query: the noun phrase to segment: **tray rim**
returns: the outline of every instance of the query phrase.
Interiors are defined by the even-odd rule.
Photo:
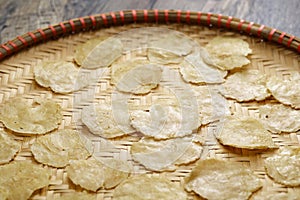
[[[0,45],[0,61],[9,56],[21,51],[22,50],[27,47],[34,46],[45,41],[57,39],[61,37],[77,33],[111,27],[137,23],[176,24],[181,24],[205,26],[217,28],[224,28],[228,30],[238,31],[242,34],[248,34],[248,35],[274,42],[294,50],[300,54],[300,38],[282,31],[270,27],[230,16],[227,16],[220,14],[207,13],[199,11],[167,10],[124,10],[87,16],[83,17],[75,18],[52,25],[42,29],[28,32]]]

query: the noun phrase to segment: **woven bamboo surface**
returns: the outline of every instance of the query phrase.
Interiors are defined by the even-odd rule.
[[[91,38],[102,35],[114,36],[120,32],[147,26],[153,26],[164,27],[179,31],[192,38],[203,46],[211,39],[218,35],[229,35],[242,38],[248,42],[254,54],[250,55],[251,63],[249,68],[257,69],[268,75],[275,75],[284,76],[296,70],[300,70],[300,55],[296,52],[288,49],[280,45],[264,41],[260,39],[221,29],[211,29],[206,27],[180,24],[165,25],[149,24],[134,24],[117,27],[114,27],[88,32],[81,33],[60,38],[56,40],[40,44],[18,53],[4,60],[0,64],[0,84],[0,104],[16,96],[21,96],[27,99],[32,99],[39,96],[53,99],[62,106],[64,118],[58,129],[68,128],[72,128],[80,130],[92,140],[95,147],[94,151],[94,155],[98,157],[111,157],[127,161],[134,166],[134,173],[152,173],[136,162],[132,161],[129,151],[131,143],[138,139],[134,135],[113,140],[105,140],[89,134],[87,129],[79,120],[82,107],[94,102],[99,102],[110,101],[114,87],[110,85],[109,71],[105,71],[97,83],[75,93],[66,95],[56,94],[51,91],[37,85],[33,76],[33,67],[39,62],[45,60],[72,60],[75,47]],[[244,150],[236,148],[225,147],[219,144],[213,136],[214,127],[210,125],[201,128],[199,134],[203,134],[205,140],[204,151],[201,158],[211,157],[220,158],[236,162],[240,162],[249,167],[260,177],[263,182],[263,188],[271,194],[282,192],[285,193],[291,190],[300,190],[300,188],[288,188],[274,182],[266,175],[263,164],[263,159],[268,156],[272,155],[273,151]],[[34,193],[31,199],[54,199],[64,194],[82,190],[79,186],[73,185],[68,178],[64,168],[61,169],[51,168],[52,173],[50,185]],[[232,112],[234,112],[248,116],[258,116],[257,108],[259,103],[254,102],[246,103],[238,103],[232,100],[228,100]],[[22,149],[14,159],[19,161],[28,160],[35,162],[30,151],[30,146],[36,137],[16,137],[23,142]],[[273,135],[274,142],[279,145],[299,146],[300,140],[300,132],[280,135]],[[174,172],[164,172],[169,179],[179,184],[183,184],[183,177],[187,176],[194,165],[192,164],[186,166],[181,166]],[[100,189],[96,195],[98,200],[108,200],[112,199],[112,190],[106,190]],[[135,104],[151,104],[151,100],[141,96],[133,96],[128,100]],[[140,35],[134,35],[133,31],[129,38],[128,45],[132,42],[130,38],[134,38],[138,39]],[[199,199],[190,194],[189,199]],[[160,96],[159,90],[155,95]],[[128,54],[128,59],[133,55]]]

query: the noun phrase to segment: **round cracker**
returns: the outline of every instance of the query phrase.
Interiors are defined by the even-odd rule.
[[[52,100],[44,99],[39,98],[34,100],[31,104],[27,101],[23,99],[19,98],[15,98],[11,100],[3,104],[3,105],[0,109],[0,119],[7,128],[11,130],[20,134],[26,135],[35,134],[44,134],[53,130],[57,128],[63,117],[61,112],[62,110],[60,106]]]
[[[13,162],[6,165],[0,166],[0,198],[3,194],[7,199],[27,199],[31,196],[33,192],[48,185],[49,185],[49,180],[51,174],[49,170],[38,165],[25,161],[22,162]],[[3,189],[4,195],[2,192]]]
[[[261,121],[265,126],[268,130],[274,133],[280,133],[284,132],[286,133],[295,132],[299,130],[300,130],[300,110],[296,110],[291,108],[290,106],[286,106],[281,104],[268,104],[259,107],[260,119],[263,121]]]
[[[0,165],[3,164],[10,162],[21,148],[21,142],[16,141],[11,135],[2,130],[0,130]]]
[[[115,117],[114,114],[117,114],[122,115],[122,111],[119,107],[117,101],[114,101],[112,105],[111,105],[107,103],[96,104],[92,104],[83,108],[82,111],[82,121],[88,128],[93,134],[98,135],[105,138],[112,138],[119,137],[125,135],[130,134],[135,132],[135,129],[132,128],[128,117],[127,121],[123,115],[122,121],[117,122],[114,117]]]
[[[84,141],[76,131],[69,129],[59,130],[46,135],[41,136],[37,138],[31,147],[31,151],[35,159],[39,162],[50,166],[57,167],[64,167],[69,164],[69,161],[72,160],[86,159],[90,156],[90,152],[88,150],[92,146],[91,142],[86,144]]]
[[[277,182],[285,185],[294,187],[295,186],[300,186],[300,148],[298,147],[281,147],[276,154],[272,156],[265,159],[265,166],[267,174]]]
[[[266,86],[266,75],[257,70],[246,70],[246,69],[237,72],[227,77],[225,83],[222,84],[222,89],[220,90],[221,94],[228,98],[237,100],[239,102],[255,100],[257,101],[261,101],[265,99],[271,95],[268,90]]]
[[[274,97],[276,99],[283,104],[292,106],[293,108],[300,109],[300,76],[299,72],[297,72],[292,75],[287,80],[283,80],[278,77],[274,76],[269,78],[266,85],[269,90]]]
[[[75,160],[71,161],[67,169],[68,176],[74,184],[80,185],[82,188],[96,192],[99,188],[103,187],[107,189],[110,189],[115,187],[123,181],[128,177],[131,171],[131,167],[126,163],[120,160],[112,159],[104,159],[100,160],[92,159],[87,160]]]
[[[44,87],[50,87],[54,92],[63,94],[73,92],[79,90],[88,85],[88,82],[83,80],[79,80],[78,77],[80,69],[73,63],[72,62],[60,61],[48,61],[40,63],[34,67],[34,74],[36,82],[40,85]]]
[[[162,175],[163,176],[136,175],[138,176],[132,176],[123,182],[117,187],[115,189],[113,193],[113,199],[116,200],[151,200],[155,199],[174,200],[174,199],[179,200],[187,200],[187,195],[183,188],[180,187],[166,178]]]
[[[161,79],[162,73],[162,68],[157,65],[152,64],[148,64],[146,65],[142,65],[132,69],[125,74],[124,75],[121,80],[117,83],[116,87],[119,91],[124,92],[135,94],[146,94],[150,92],[152,88],[153,89],[157,87]]]
[[[258,177],[249,169],[244,167],[240,164],[232,162],[219,160],[215,159],[208,159],[206,160],[199,160],[196,165],[192,170],[189,176],[185,180],[185,188],[189,191],[193,191],[202,197],[209,200],[213,200],[218,199],[218,200],[239,199],[248,199],[251,195],[255,191],[262,187],[262,184]]]
[[[262,123],[258,120],[254,118],[250,117],[239,117],[233,116],[229,117],[225,120],[220,133],[216,135],[217,139],[224,145],[231,146],[239,148],[254,149],[260,149],[277,148],[272,139],[272,135],[265,129]]]
[[[176,169],[180,165],[188,164],[195,161],[200,158],[202,151],[202,147],[194,142],[192,137],[185,137],[183,138],[178,138],[158,141],[151,138],[143,138],[137,142],[133,143],[131,147],[131,153],[133,160],[137,161],[148,169],[155,171],[172,171]]]
[[[227,74],[227,71],[224,71],[207,64],[203,61],[201,54],[201,50],[198,48],[196,48],[193,53],[192,53],[184,58],[184,60],[180,65],[180,72],[183,78],[186,82],[197,84],[209,83],[211,84],[216,83],[220,83],[224,82],[224,78]]]
[[[75,62],[83,68],[90,69],[102,68],[107,67],[112,64],[115,60],[121,56],[123,51],[123,45],[120,39],[112,37],[108,38],[102,37],[98,37],[100,38],[95,38],[90,40],[83,44],[78,46],[76,49],[74,57]]]

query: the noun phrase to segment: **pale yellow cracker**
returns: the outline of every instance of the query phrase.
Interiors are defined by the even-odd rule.
[[[287,193],[283,192],[279,192],[275,190],[273,192],[267,185],[266,189],[265,187],[257,192],[252,196],[251,200],[299,200],[300,192],[298,188],[296,190],[296,188],[292,190],[288,190],[288,192]]]
[[[265,125],[268,130],[274,133],[278,133],[287,132],[285,133],[294,132],[300,130],[300,110],[296,110],[291,108],[290,106],[286,106],[281,104],[265,104],[267,105],[260,106],[259,109],[260,116],[261,122]]]
[[[32,104],[25,100],[20,98],[14,98],[4,103],[0,109],[0,119],[7,128],[18,133],[26,135],[31,134],[43,134],[51,131],[57,128],[62,119],[61,107],[58,104],[51,100],[43,99],[35,99]]]
[[[180,63],[182,60],[182,56],[185,56],[192,52],[193,46],[194,46],[194,42],[188,37],[182,34],[174,32],[172,32],[163,36],[159,39],[151,42],[148,45],[148,59],[152,62],[158,63],[161,64],[169,64]]]
[[[21,142],[16,141],[10,134],[2,130],[0,130],[0,165],[3,164],[10,162],[17,153],[21,148]]]
[[[116,87],[119,91],[124,92],[135,94],[146,94],[150,92],[152,88],[153,89],[157,87],[161,79],[162,73],[162,69],[160,66],[153,64],[148,64],[144,65],[141,65],[128,71],[116,85]]]
[[[166,178],[162,175],[157,176],[149,175],[138,175],[130,177],[119,185],[115,189],[113,193],[113,200],[152,200],[156,199],[171,200],[187,200],[187,195],[183,188],[172,182]]]
[[[54,92],[59,93],[68,93],[76,91],[81,89],[88,85],[88,80],[86,79],[81,79],[78,76],[80,72],[80,68],[78,68],[75,64],[71,62],[61,61],[46,61],[36,65],[34,68],[34,74],[36,82],[40,85],[47,88],[50,87]]]
[[[285,185],[288,186],[294,187],[295,186],[300,186],[300,147],[281,147],[276,154],[272,156],[265,159],[265,167],[268,175],[272,178],[277,182]]]
[[[7,197],[3,199],[19,200],[24,199],[28,199],[34,191],[49,185],[50,175],[51,174],[49,169],[43,168],[41,166],[25,161],[22,162],[13,162],[6,165],[0,166],[0,198],[2,194],[2,196]]]
[[[59,130],[43,136],[38,137],[31,147],[31,151],[35,159],[39,162],[50,166],[57,167],[64,167],[69,164],[69,161],[72,160],[87,159],[90,155],[89,151],[92,147],[92,142],[87,143],[84,139],[81,139],[80,135],[76,131],[69,129],[64,130]]]
[[[266,86],[266,75],[257,70],[247,70],[245,69],[228,76],[226,79],[225,83],[223,83],[221,88],[220,90],[221,94],[228,98],[234,99],[240,102],[253,100],[260,101],[265,99],[271,95],[268,90]]]
[[[139,141],[132,144],[131,149],[131,154],[134,160],[137,161],[143,165],[148,169],[155,171],[171,171],[176,170],[177,166],[190,163],[200,158],[202,151],[202,147],[199,145],[193,142],[193,137],[182,137],[184,138],[179,138],[164,140],[159,140],[159,141],[149,138],[143,138]]]
[[[123,45],[120,39],[112,37],[108,38],[100,37],[99,38],[95,38],[90,40],[83,44],[78,46],[75,52],[74,58],[75,62],[83,68],[92,69],[107,67],[112,64],[115,60],[121,56],[123,51]]]
[[[216,66],[222,70],[231,70],[235,68],[240,68],[250,63],[246,56],[251,53],[253,51],[249,48],[249,44],[241,39],[232,37],[224,37],[220,36],[213,39],[206,45],[205,49],[207,50],[208,54],[207,54],[202,58],[208,63],[212,63]]]
[[[180,72],[183,78],[186,82],[197,84],[209,83],[213,84],[214,83],[220,83],[224,82],[224,78],[227,74],[227,71],[224,71],[217,68],[211,65],[206,64],[203,60],[201,55],[201,51],[200,48],[196,48],[191,54],[185,57],[183,62],[181,63],[180,64]]]
[[[206,160],[199,160],[196,165],[192,170],[189,176],[185,180],[185,187],[187,191],[192,191],[204,198],[214,200],[218,199],[219,200],[237,199],[241,200],[244,199],[248,199],[251,195],[255,191],[262,187],[262,184],[258,177],[249,169],[244,167],[240,164],[232,162],[213,159],[208,159]]]
[[[82,116],[81,120],[88,128],[93,134],[98,135],[105,138],[112,138],[117,137],[135,132],[135,129],[132,128],[130,124],[129,118],[126,119],[125,115],[123,115],[123,111],[121,103],[118,103],[118,101],[115,101],[110,104],[109,103],[93,104],[87,106],[82,109]],[[116,115],[119,115],[122,121],[117,121]]]
[[[144,110],[138,110],[132,111],[130,116],[131,120],[131,125],[146,136],[153,137],[156,139],[166,139],[170,138],[181,137],[192,134],[192,131],[196,129],[200,126],[200,119],[189,120],[189,119],[182,116],[181,108],[178,106],[157,104],[153,104],[150,108],[150,111]]]
[[[120,160],[112,159],[104,159],[100,160],[92,159],[87,160],[74,160],[70,162],[70,166],[67,167],[68,176],[74,184],[80,185],[82,188],[96,192],[99,188],[103,187],[107,189],[114,188],[128,177],[131,171],[131,167],[126,163]]]
[[[288,78],[290,79],[284,80],[275,76],[270,77],[267,82],[267,87],[270,91],[271,93],[274,97],[276,99],[283,104],[292,106],[293,108],[300,109],[300,76],[299,72],[295,72]]]
[[[217,139],[219,140],[221,144],[235,147],[239,148],[254,149],[262,149],[274,148],[278,147],[273,142],[271,133],[267,131],[262,123],[258,120],[254,118],[250,117],[242,117],[232,116],[227,118],[223,123],[219,134],[216,135]]]

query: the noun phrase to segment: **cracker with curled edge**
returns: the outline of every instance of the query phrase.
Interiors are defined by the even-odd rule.
[[[119,185],[115,189],[113,193],[113,199],[116,200],[151,200],[155,199],[172,200],[176,199],[177,200],[187,200],[187,195],[183,188],[182,188],[162,175],[158,176],[150,175],[136,175],[130,177]]]
[[[179,138],[164,140],[160,140],[158,141],[151,138],[143,138],[137,142],[134,142],[131,147],[131,153],[133,160],[137,161],[148,169],[155,171],[171,171],[176,170],[177,166],[191,163],[200,158],[202,151],[202,146],[197,144],[193,142],[193,137],[182,137],[184,138]]]
[[[183,57],[191,53],[194,45],[194,42],[188,37],[182,34],[173,32],[167,34],[159,39],[155,41],[149,42],[148,47],[148,59],[152,62],[160,64],[174,64],[179,63],[182,61]]]
[[[218,200],[239,199],[248,199],[251,195],[251,194],[263,186],[259,178],[249,169],[244,167],[240,164],[228,161],[219,160],[215,159],[207,159],[205,160],[199,160],[196,165],[192,170],[189,176],[185,178],[185,187],[187,191],[193,191],[197,194],[204,198],[209,200],[213,200],[218,199]]]
[[[4,103],[0,109],[0,119],[7,128],[17,133],[25,135],[44,134],[53,130],[57,128],[62,119],[62,110],[60,106],[55,102],[49,99],[44,99],[40,98],[34,99],[33,103],[29,103],[27,100],[19,98],[14,98]]]
[[[126,163],[120,160],[112,159],[104,159],[100,160],[92,159],[87,160],[75,160],[71,161],[67,169],[68,176],[74,184],[80,185],[82,188],[96,192],[99,188],[103,187],[107,189],[110,189],[115,187],[127,178],[131,172],[131,167]]]
[[[91,141],[86,140],[79,135],[76,131],[69,129],[59,130],[46,135],[41,136],[37,138],[31,147],[31,151],[35,159],[39,162],[50,166],[57,167],[64,167],[69,164],[69,161],[72,160],[87,159],[90,155],[90,151],[92,151],[92,145]]]
[[[102,68],[110,66],[114,61],[122,55],[123,49],[123,45],[120,39],[113,37],[105,38],[107,37],[99,37],[90,40],[78,46],[76,49],[74,57],[75,62],[83,68],[90,69]]]
[[[98,135],[105,138],[113,138],[133,133],[136,131],[131,127],[129,118],[126,118],[122,105],[122,103],[117,101],[113,101],[111,105],[109,103],[93,104],[87,106],[82,109],[82,121],[88,128],[93,134]],[[127,110],[124,111],[127,112]],[[117,119],[122,119],[120,120]]]
[[[293,187],[296,186],[300,186],[300,147],[281,147],[278,151],[277,153],[272,156],[265,159],[265,167],[267,174],[277,182],[287,186]]]
[[[69,93],[80,89],[82,88],[78,87],[78,83],[82,84],[81,82],[77,82],[77,77],[80,69],[73,64],[75,63],[63,61],[47,61],[37,64],[34,68],[34,76],[36,81],[39,85],[47,88],[50,87],[54,92],[59,93]],[[84,83],[83,86],[81,86],[84,87]]]
[[[267,82],[267,87],[271,93],[274,97],[276,99],[283,104],[288,105],[296,109],[300,109],[300,74],[299,72],[295,72],[286,80],[284,80],[278,77],[274,76],[270,77]]]
[[[160,66],[153,64],[147,64],[145,65],[141,65],[134,68],[127,72],[122,78],[116,85],[116,87],[119,91],[128,93],[137,94],[146,94],[150,92],[153,89],[157,87],[161,79],[162,75],[162,69]]]
[[[260,106],[259,109],[260,117],[261,121],[265,126],[268,130],[274,133],[280,133],[284,132],[286,133],[295,132],[299,130],[300,130],[300,110],[296,110],[291,108],[290,106],[286,106],[281,104],[265,104],[267,105]]]
[[[2,194],[2,196],[7,197],[3,199],[27,199],[31,196],[33,192],[48,185],[49,185],[49,181],[51,173],[49,169],[43,168],[41,166],[25,161],[21,162],[13,162],[9,164],[0,166],[0,198]]]
[[[227,118],[224,122],[220,133],[216,135],[217,139],[219,140],[221,144],[235,147],[239,148],[254,149],[260,149],[277,148],[272,139],[271,133],[267,131],[262,123],[258,120],[254,118],[250,117],[242,117],[232,116]]]
[[[238,102],[249,101],[253,100],[260,101],[265,99],[271,95],[268,90],[266,86],[266,83],[267,79],[266,75],[257,70],[247,70],[245,69],[228,76],[226,79],[225,83],[223,83],[220,92],[223,95],[227,98],[229,98],[237,100]]]
[[[203,56],[203,59],[208,63],[212,63],[217,67],[222,70],[231,70],[236,68],[240,68],[250,63],[246,56],[251,53],[253,51],[249,48],[249,44],[241,39],[232,37],[226,37],[218,36],[213,39],[206,45],[205,49],[206,49],[208,53]]]
[[[146,136],[152,137],[156,139],[164,139],[180,137],[186,136],[192,134],[192,131],[197,129],[200,125],[200,119],[194,119],[190,120],[189,116],[182,116],[182,109],[184,109],[184,106],[181,107],[177,105],[173,105],[153,104],[150,108],[149,112],[146,110],[135,110],[130,112],[131,125]]]
[[[21,148],[21,142],[16,141],[11,135],[2,130],[0,130],[0,165],[3,164],[10,162],[17,153]]]
[[[220,83],[224,82],[224,78],[227,74],[227,71],[224,71],[217,68],[211,65],[206,64],[203,60],[201,55],[201,51],[202,52],[200,48],[196,48],[191,54],[185,57],[183,62],[181,63],[180,64],[180,72],[182,76],[183,79],[187,82],[195,84],[212,83],[210,84],[216,83]]]

